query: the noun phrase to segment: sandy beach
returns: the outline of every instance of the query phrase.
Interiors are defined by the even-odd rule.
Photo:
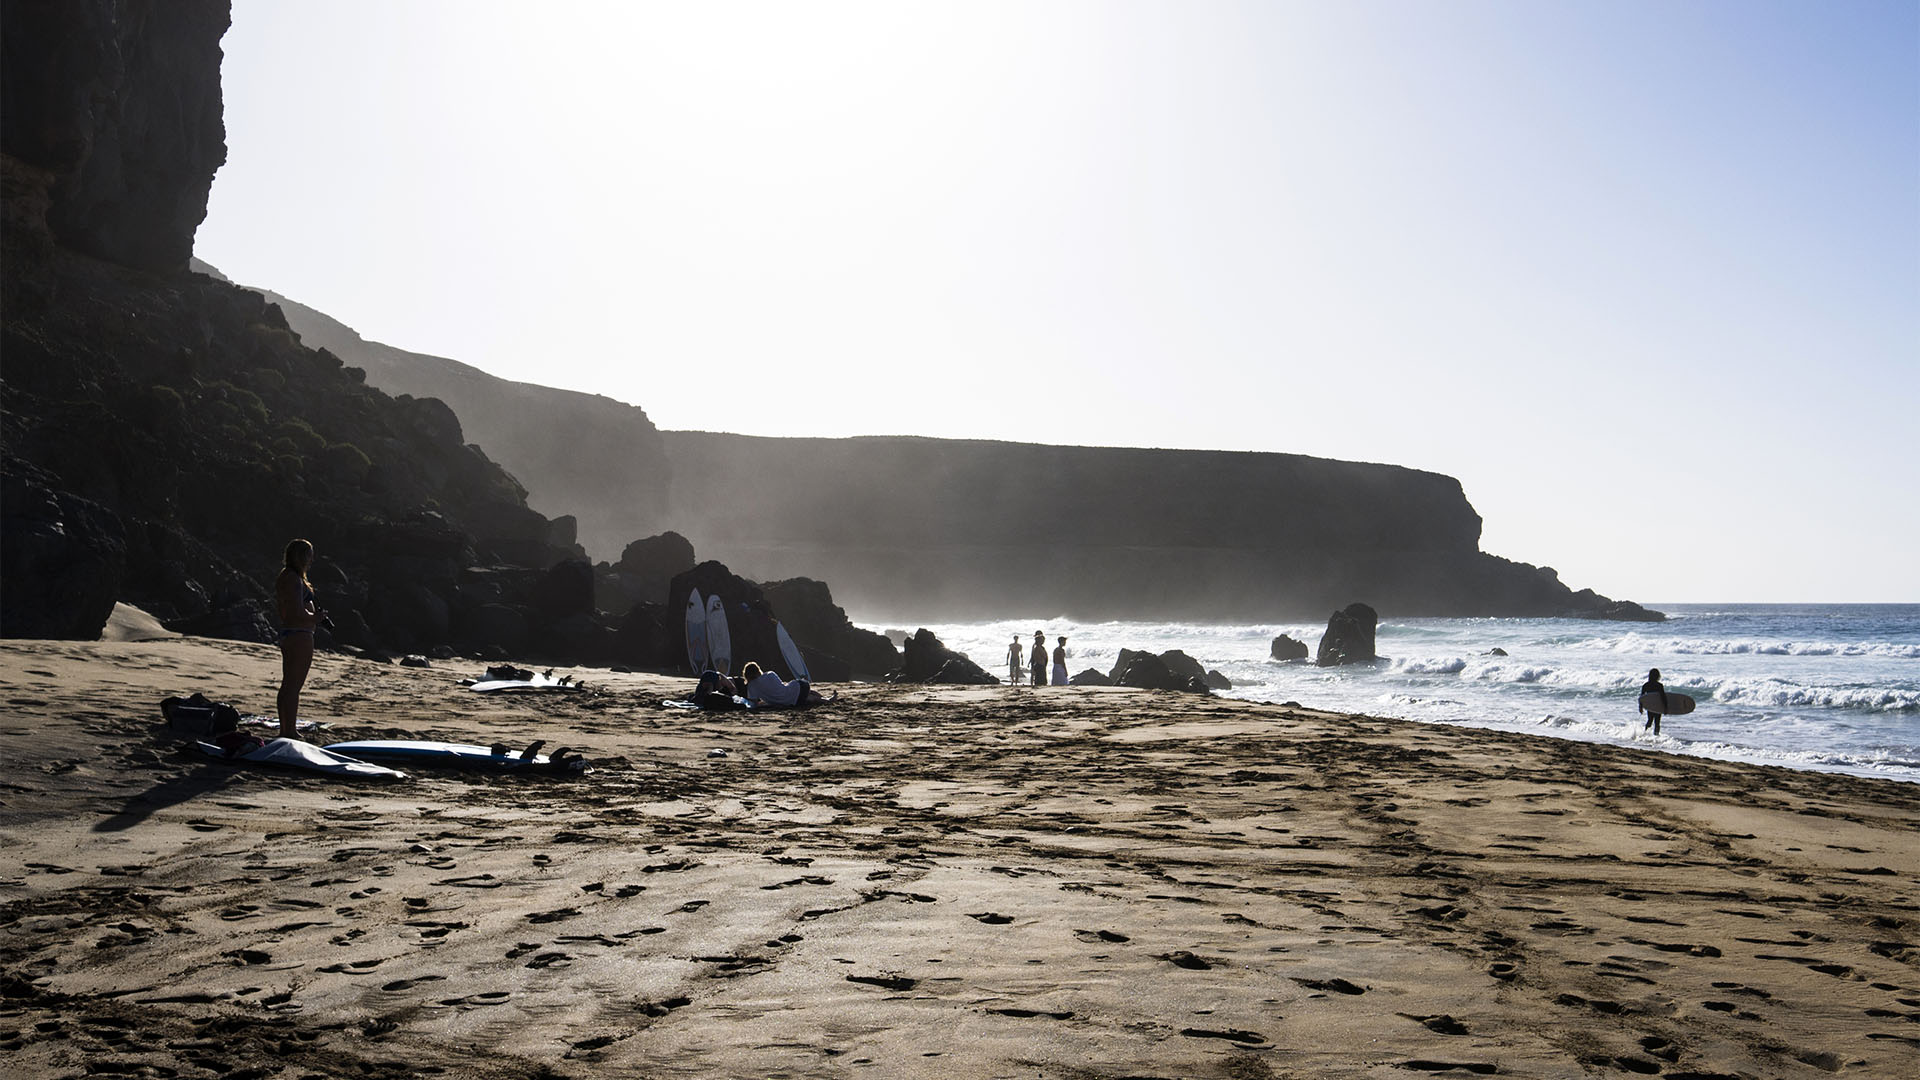
[[[1660,1076],[1671,1078],[1920,1075],[1920,787],[1512,735],[1140,691],[847,685],[831,707],[807,713],[701,714],[660,707],[691,680],[579,669],[587,692],[501,697],[464,690],[478,663],[410,669],[322,655],[307,689],[306,715],[332,725],[314,741],[398,737],[573,746],[594,766],[579,780],[418,771],[405,783],[346,782],[209,760],[160,724],[159,699],[198,690],[252,712],[271,712],[279,658],[271,647],[181,638],[100,643],[0,641],[0,1048],[15,1076],[987,1077]]]

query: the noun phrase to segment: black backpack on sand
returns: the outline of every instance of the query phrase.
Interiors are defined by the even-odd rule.
[[[227,703],[210,701],[202,693],[196,692],[190,698],[170,697],[161,701],[160,708],[170,730],[181,734],[199,737],[211,737],[236,730],[240,723],[241,717],[237,710]]]

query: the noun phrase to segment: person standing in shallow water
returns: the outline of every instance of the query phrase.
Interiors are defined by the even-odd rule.
[[[1019,636],[1015,635],[1012,640],[1008,654],[1009,672],[1009,684],[1016,686],[1020,685],[1024,671],[1024,662],[1022,645]]]
[[[1640,694],[1659,693],[1662,706],[1666,705],[1666,692],[1659,671],[1657,668],[1650,670],[1648,679],[1641,689]],[[1662,713],[1646,710],[1643,705],[1641,710],[1647,712],[1647,718],[1642,731],[1650,729],[1656,736],[1660,734]]]
[[[1051,684],[1055,686],[1069,686],[1069,678],[1067,673],[1065,644],[1067,639],[1064,635],[1057,638],[1058,643],[1052,654],[1053,660],[1051,676]]]
[[[316,628],[326,620],[306,575],[315,554],[312,543],[298,538],[286,546],[283,565],[276,581],[276,605],[281,627],[279,641],[283,659],[283,674],[277,702],[281,738],[296,738],[299,699],[312,664]]]
[[[1047,686],[1047,654],[1044,631],[1036,631],[1029,657],[1029,667],[1032,687]]]

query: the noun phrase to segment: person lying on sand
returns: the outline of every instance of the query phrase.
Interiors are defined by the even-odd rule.
[[[692,696],[692,701],[702,709],[728,710],[743,707],[742,702],[745,696],[745,688],[742,681],[736,680],[721,672],[710,669],[703,673]]]
[[[777,707],[806,708],[831,700],[812,690],[807,679],[797,679],[790,682],[783,681],[776,673],[763,671],[756,662],[747,662],[742,669],[742,678],[746,684],[744,696],[755,705]]]

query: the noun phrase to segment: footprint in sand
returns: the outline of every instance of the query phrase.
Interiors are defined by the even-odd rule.
[[[968,917],[988,925],[1004,925],[1013,922],[1012,917],[992,912],[984,912],[980,913],[968,913]]]
[[[445,976],[435,975],[424,975],[416,977],[398,980],[382,985],[380,990],[390,992],[401,992],[423,983],[434,981],[444,981]]]
[[[1346,995],[1360,995],[1367,992],[1367,988],[1359,986],[1343,978],[1336,978],[1329,980],[1322,980],[1294,977],[1290,980],[1309,989],[1322,992],[1331,992]]]

